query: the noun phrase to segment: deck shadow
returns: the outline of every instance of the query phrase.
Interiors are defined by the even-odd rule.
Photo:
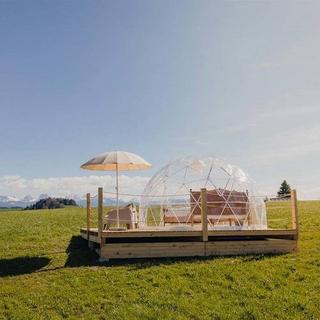
[[[80,236],[72,236],[70,240],[69,244],[66,250],[66,252],[68,255],[67,259],[65,263],[64,267],[71,267],[92,266],[96,266],[101,265],[98,260],[98,255],[94,252],[91,250],[89,250],[88,245],[86,240],[85,240]]]
[[[35,272],[45,267],[49,264],[51,260],[47,257],[34,257],[22,256],[24,257],[19,257],[8,259],[0,259],[0,277],[12,276],[28,274]]]

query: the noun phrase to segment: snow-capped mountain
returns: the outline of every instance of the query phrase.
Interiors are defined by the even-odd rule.
[[[0,195],[0,208],[5,208],[20,207],[24,208],[36,202],[41,199],[45,199],[50,196],[47,194],[42,194],[37,198],[30,196],[32,195],[27,195],[22,198],[16,198],[18,197]],[[78,205],[84,207],[86,206],[86,196],[78,196],[74,194],[70,195],[67,195],[62,198],[72,199],[75,200]],[[112,206],[116,205],[116,198],[104,198],[104,204],[107,206]],[[125,205],[129,203],[133,203],[137,204],[139,201],[133,198],[127,201],[119,200],[119,205],[121,206]],[[97,206],[98,202],[97,197],[91,198],[91,206]]]
[[[41,194],[40,194],[38,198],[38,200],[49,198],[49,195],[45,193]]]
[[[30,195],[26,195],[22,200],[26,202],[32,202],[36,201],[36,199]]]
[[[28,195],[22,198],[23,199],[16,198],[18,197],[6,196],[0,195],[0,207],[4,207],[8,208],[15,207],[25,207],[35,202],[37,200],[32,197],[33,196]]]
[[[103,201],[105,206],[115,206],[116,204],[117,203],[115,198],[104,198]],[[74,199],[79,206],[84,207],[86,206],[86,198],[84,197],[82,198],[74,198]],[[133,203],[137,204],[139,202],[135,199],[132,199],[128,201],[124,201],[120,199],[119,200],[119,205],[121,206],[126,205],[129,203]],[[91,206],[94,207],[98,205],[98,202],[97,197],[91,199]]]
[[[6,202],[10,202],[19,201],[19,199],[15,197],[9,196],[4,196],[0,195],[0,201],[3,202],[1,201]]]

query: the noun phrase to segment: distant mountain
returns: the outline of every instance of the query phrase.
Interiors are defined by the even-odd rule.
[[[0,195],[0,208],[7,208],[20,207],[24,208],[31,205],[35,204],[39,200],[50,198],[47,194],[42,194],[37,198],[30,196],[32,195],[27,195],[20,199],[16,197]],[[86,206],[86,197],[85,195],[81,197],[76,195],[66,196],[64,198],[73,199],[79,206],[84,207]],[[109,206],[116,206],[116,198],[104,198],[104,205]],[[137,204],[139,202],[138,199],[133,198],[133,199],[127,201],[119,200],[119,206],[123,206],[129,203],[133,203]],[[94,207],[98,205],[97,197],[91,199],[91,206]]]
[[[37,201],[30,196],[25,196],[25,197],[21,199],[15,198],[17,197],[6,196],[0,195],[0,207],[6,208],[19,207],[23,207],[23,208]]]
[[[49,195],[45,193],[41,194],[40,194],[38,198],[38,200],[45,199],[49,198]]]
[[[103,201],[105,206],[115,206],[117,203],[116,199],[112,198],[104,198]],[[122,201],[124,200],[119,199],[119,204],[120,206],[124,206],[130,203],[138,204],[140,202],[136,199],[131,199],[127,201]],[[77,198],[79,199],[74,199],[77,203],[79,206],[84,207],[86,206],[86,198]],[[97,197],[91,199],[91,206],[94,207],[98,205],[98,202]]]
[[[30,195],[26,195],[22,200],[26,202],[33,202],[37,200],[35,199]]]
[[[4,196],[0,195],[0,201],[7,202],[13,201],[17,201],[20,200],[14,197],[8,196]]]

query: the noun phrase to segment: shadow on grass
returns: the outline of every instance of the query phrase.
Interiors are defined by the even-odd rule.
[[[8,259],[0,259],[0,277],[13,276],[18,275],[29,274],[37,271],[45,267],[49,264],[51,260],[47,257],[30,257],[27,256],[23,257],[19,257]]]
[[[64,265],[51,268],[45,268],[50,264],[51,259],[45,256],[37,257],[20,257],[9,259],[0,259],[0,277],[20,275],[34,273],[34,272],[39,273],[57,270],[65,268],[72,268],[90,266],[105,267],[124,266],[128,266],[129,270],[134,270],[145,269],[157,266],[166,265],[172,265],[180,263],[188,262],[192,263],[219,260],[220,259],[238,259],[242,263],[247,263],[259,261],[278,256],[278,254],[258,255],[236,256],[223,257],[219,256],[197,257],[181,257],[159,258],[119,259],[106,262],[99,262],[99,258],[97,254],[88,248],[87,241],[80,236],[72,236],[65,252],[67,253],[67,259]]]
[[[68,267],[95,266],[101,265],[98,260],[98,255],[92,251],[88,249],[86,241],[79,236],[73,236],[70,241],[65,253],[66,252],[68,256],[64,266],[50,267],[51,259],[46,256],[27,256],[17,257],[9,259],[0,259],[0,277],[14,276],[35,273],[40,273],[62,269]],[[59,254],[64,252],[54,252]],[[48,255],[53,254],[49,253]]]
[[[71,267],[92,266],[96,266],[101,265],[98,260],[98,255],[93,251],[88,248],[88,245],[86,240],[85,240],[80,236],[72,236],[72,237],[66,250],[66,252],[68,255],[67,259],[65,263],[64,267]]]

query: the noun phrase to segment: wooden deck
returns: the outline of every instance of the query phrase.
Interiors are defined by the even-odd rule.
[[[201,221],[203,221],[199,227],[188,230],[173,230],[169,227],[157,227],[146,229],[133,229],[122,231],[103,230],[103,191],[101,187],[98,190],[98,228],[91,228],[90,223],[91,219],[90,194],[87,195],[87,227],[79,229],[81,236],[88,241],[89,247],[97,250],[101,260],[131,258],[166,257],[204,256],[227,255],[268,254],[278,254],[295,252],[297,248],[298,234],[299,230],[296,191],[292,190],[291,200],[292,208],[292,229],[240,230],[212,230],[208,229],[207,217],[207,206],[205,200],[201,202]],[[201,189],[201,197],[206,200],[206,189]]]
[[[158,229],[154,229],[135,229],[131,230],[119,231],[103,230],[101,234],[101,238],[113,239],[120,238],[148,238],[183,237],[202,237],[202,230],[188,231],[170,230],[166,230],[166,228]],[[269,229],[265,230],[208,230],[208,237],[211,238],[211,237],[218,238],[225,237],[229,238],[233,237],[242,238],[250,237],[257,238],[271,238],[290,239],[294,239],[297,234],[296,230],[290,229]],[[100,242],[93,239],[98,238],[98,228],[90,228],[90,237],[92,241],[101,243]],[[80,228],[81,236],[85,239],[87,239],[87,228]]]
[[[202,236],[202,231],[175,231],[162,229],[146,230],[106,231],[102,231],[100,238],[97,228],[91,228],[89,232],[89,243],[92,248],[96,244],[101,259],[145,258],[150,257],[175,257],[198,256],[230,255],[251,254],[289,253],[297,250],[297,230],[232,230],[228,231],[216,230],[212,230],[208,231],[208,241],[203,241]],[[88,241],[88,233],[86,228],[80,228],[81,236]]]

